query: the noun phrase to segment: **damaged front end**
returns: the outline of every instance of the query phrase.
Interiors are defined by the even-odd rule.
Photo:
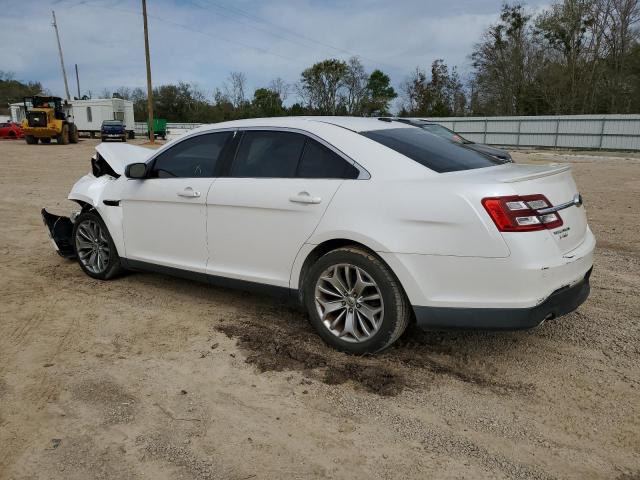
[[[48,212],[43,208],[41,211],[43,221],[48,230],[49,236],[53,243],[56,250],[60,256],[67,258],[75,258],[76,254],[73,244],[73,221],[77,215],[77,213],[72,214],[70,219],[70,217],[59,216]]]

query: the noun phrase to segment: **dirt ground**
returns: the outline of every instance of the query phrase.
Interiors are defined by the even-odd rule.
[[[152,274],[131,274],[106,284],[84,276],[77,264],[55,255],[40,218],[41,206],[66,215],[75,206],[65,198],[75,179],[87,172],[95,141],[86,139],[75,145],[28,146],[22,141],[0,141],[0,479],[282,479],[297,478],[368,479],[375,478],[428,479],[640,479],[640,154],[519,151],[514,154],[517,161],[571,162],[598,242],[591,297],[578,311],[531,331],[507,333],[409,331],[396,346],[376,357],[354,358],[330,350],[313,334],[303,313],[274,299]]]

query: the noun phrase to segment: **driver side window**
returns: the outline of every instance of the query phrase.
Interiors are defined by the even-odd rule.
[[[217,166],[221,160],[224,147],[232,136],[232,132],[219,132],[199,135],[181,142],[156,157],[151,174],[151,178],[187,178],[212,177],[216,175]]]

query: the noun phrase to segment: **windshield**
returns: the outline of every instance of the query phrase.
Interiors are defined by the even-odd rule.
[[[103,126],[122,126],[122,122],[120,121],[103,121]]]
[[[434,171],[441,173],[488,167],[502,164],[502,161],[467,148],[460,144],[452,143],[419,128],[398,128],[360,132],[362,135],[400,153]]]

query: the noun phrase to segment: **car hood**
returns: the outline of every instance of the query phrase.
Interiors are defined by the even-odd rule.
[[[146,162],[155,151],[147,148],[126,144],[101,143],[95,149],[100,155],[111,167],[118,175],[123,175],[126,166],[133,163]]]
[[[469,148],[476,151],[500,158],[509,159],[511,158],[510,154],[505,150],[497,148],[482,144],[474,143],[466,144],[465,143],[465,147]]]

